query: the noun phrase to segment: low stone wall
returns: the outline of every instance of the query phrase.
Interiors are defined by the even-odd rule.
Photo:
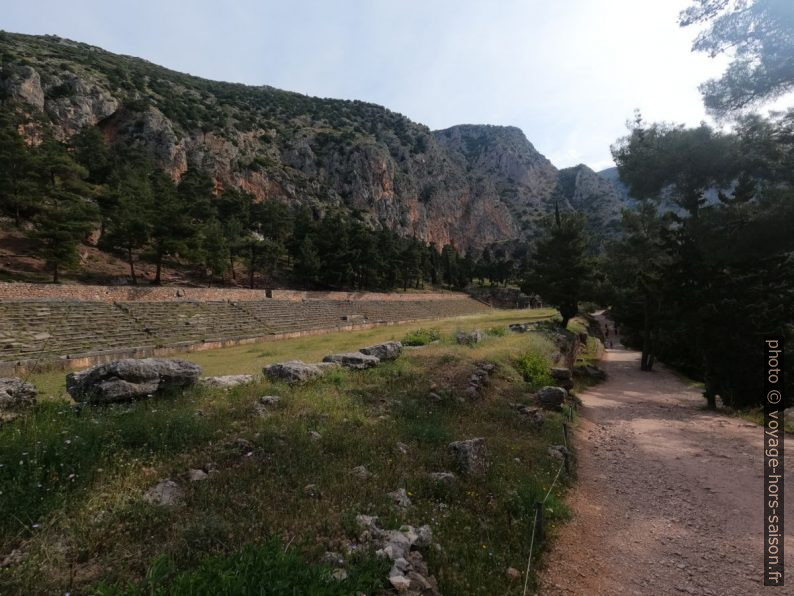
[[[350,292],[315,292],[284,290],[257,290],[226,288],[199,288],[168,286],[113,286],[67,285],[20,283],[0,283],[0,301],[43,300],[120,302],[131,302],[196,301],[200,302],[219,301],[261,301],[269,298],[292,301],[315,300],[363,301],[379,300],[389,301],[459,300],[462,295],[454,292],[402,293]]]

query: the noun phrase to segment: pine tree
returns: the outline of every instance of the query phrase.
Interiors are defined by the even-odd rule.
[[[76,264],[78,260],[78,245],[92,229],[97,221],[99,214],[95,203],[89,198],[95,194],[95,189],[84,181],[89,172],[75,161],[63,145],[48,137],[37,150],[35,156],[35,170],[38,175],[38,193],[41,198],[38,214],[34,218],[34,228],[29,234],[40,243],[40,252],[52,274],[54,283],[59,283],[61,271],[66,267]]]
[[[317,282],[322,264],[320,257],[309,235],[305,235],[300,246],[296,257],[295,270],[296,277],[298,278],[305,288],[310,289],[314,288]]]
[[[566,328],[569,320],[578,313],[578,304],[585,296],[592,273],[592,266],[587,255],[587,242],[584,219],[578,214],[569,213],[562,216],[557,212],[555,219],[548,221],[545,235],[538,241],[531,259],[529,275],[522,285],[522,290],[527,294],[537,293],[541,295],[544,301],[558,309],[562,318],[561,327]]]
[[[105,213],[101,242],[103,246],[124,251],[129,268],[132,284],[137,286],[137,277],[135,269],[135,254],[148,245],[152,231],[153,212],[155,205],[152,189],[146,171],[133,168],[124,168],[113,177],[106,191],[99,199]]]
[[[12,120],[5,120],[0,123],[0,212],[13,217],[17,226],[21,224],[23,220],[30,218],[37,210],[36,204],[40,198],[35,178],[35,164],[33,155],[13,125]]]

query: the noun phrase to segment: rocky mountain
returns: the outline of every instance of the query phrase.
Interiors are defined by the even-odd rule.
[[[435,132],[385,108],[364,102],[316,98],[268,87],[215,82],[169,70],[140,59],[109,53],[99,48],[53,36],[29,36],[1,32],[0,37],[0,103],[24,117],[19,132],[35,143],[47,129],[64,141],[86,126],[98,126],[109,142],[143,149],[176,180],[193,166],[210,172],[218,189],[241,186],[260,200],[277,200],[309,204],[319,212],[335,207],[357,212],[374,225],[382,225],[439,245],[451,243],[463,250],[534,237],[540,219],[555,207],[584,211],[595,235],[612,233],[623,199],[617,190],[584,165],[559,171],[514,127],[463,125]]]
[[[591,229],[603,232],[603,238],[618,234],[622,210],[630,199],[625,195],[620,194],[620,180],[616,177],[614,181],[604,177],[584,164],[559,170],[558,189],[562,200],[567,208],[583,212]]]

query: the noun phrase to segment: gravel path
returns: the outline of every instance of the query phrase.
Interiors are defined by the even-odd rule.
[[[615,594],[661,595],[670,594],[746,595],[766,593],[794,594],[794,494],[791,479],[787,483],[786,567],[788,588],[763,588],[763,475],[762,427],[703,410],[704,398],[660,364],[652,374],[639,371],[639,353],[616,348],[607,350],[604,366],[609,375],[608,380],[583,394],[582,422],[577,430],[578,482],[570,497],[573,519],[561,532],[541,574],[541,593],[586,595]],[[789,475],[794,475],[794,447],[787,449],[786,464]]]

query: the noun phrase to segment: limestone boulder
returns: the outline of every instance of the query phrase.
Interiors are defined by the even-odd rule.
[[[359,350],[363,354],[377,357],[381,360],[392,360],[398,358],[402,351],[402,343],[399,341],[389,341],[386,342],[363,348]]]
[[[294,383],[307,381],[314,378],[320,377],[324,371],[324,367],[320,365],[307,363],[298,360],[272,364],[264,367],[263,372],[266,377],[273,381],[285,381],[289,383]]]
[[[197,364],[175,359],[148,359],[123,359],[95,366],[84,371],[67,374],[66,379],[66,390],[76,402],[101,403],[124,402],[146,397],[165,390],[183,388],[196,384],[201,374],[201,369]]]
[[[241,374],[239,375],[229,375],[208,377],[204,377],[200,380],[200,384],[207,387],[227,390],[242,384],[247,384],[253,382],[255,379],[254,375]]]
[[[454,456],[459,469],[462,473],[470,475],[481,475],[485,473],[489,466],[489,455],[485,445],[485,441],[482,437],[453,442],[448,445],[449,449]]]
[[[606,372],[594,365],[579,365],[574,368],[573,374],[579,377],[584,377],[598,380],[602,380],[606,379]]]
[[[568,396],[567,390],[561,387],[551,386],[546,386],[539,391],[537,395],[538,400],[543,408],[549,410],[557,411],[561,410],[562,405]]]
[[[479,330],[475,330],[470,332],[465,332],[461,331],[456,334],[456,342],[461,345],[467,345],[471,346],[481,342],[484,337],[484,333]]]
[[[0,378],[0,411],[4,410],[8,410],[31,406],[35,403],[37,391],[33,385],[15,377],[9,378]]]
[[[380,363],[380,359],[376,356],[370,355],[359,352],[332,354],[325,357],[323,361],[327,363],[335,363],[347,368],[360,370],[373,367]]]

